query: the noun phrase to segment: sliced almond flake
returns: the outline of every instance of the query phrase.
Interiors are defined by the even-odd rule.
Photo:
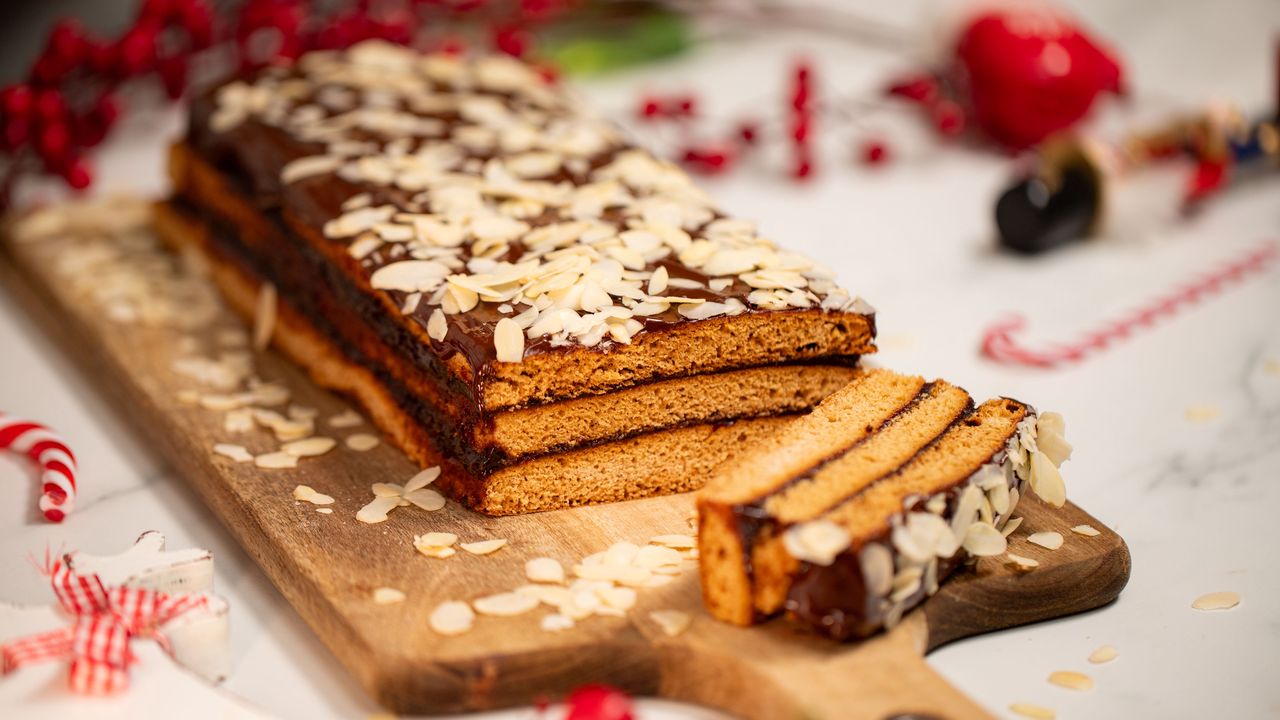
[[[311,486],[299,484],[293,489],[293,495],[296,500],[307,502],[318,505],[328,505],[334,503],[334,498],[328,495],[317,492]]]
[[[176,396],[179,402],[185,404],[197,404],[200,400],[200,394],[196,390],[186,389],[178,392]]]
[[[367,257],[385,244],[381,238],[372,234],[366,234],[358,237],[348,245],[347,250],[348,255],[357,260],[361,260]]]
[[[1236,607],[1240,602],[1240,597],[1238,593],[1227,591],[1207,593],[1195,599],[1192,604],[1193,609],[1208,611],[1227,610]]]
[[[506,592],[479,598],[473,601],[472,605],[478,613],[485,615],[508,617],[521,615],[535,609],[539,603],[538,599],[525,594],[513,592]]]
[[[324,514],[328,515],[333,513],[333,508],[323,507],[321,508],[317,508],[316,511],[317,513]]]
[[[1009,706],[1010,711],[1016,714],[1031,720],[1056,720],[1056,712],[1050,708],[1028,703],[1014,703]]]
[[[1001,533],[1007,538],[1023,523],[1023,516],[1011,517],[1001,530]]]
[[[1109,662],[1113,660],[1118,656],[1118,652],[1115,647],[1108,645],[1104,645],[1092,652],[1088,657],[1088,662],[1095,664],[1101,664]]]
[[[650,295],[656,295],[662,292],[667,288],[669,281],[669,272],[665,266],[659,266],[653,273],[649,280],[647,287],[647,293]]]
[[[405,593],[397,589],[388,587],[379,587],[373,591],[373,601],[377,604],[385,605],[386,604],[395,604],[404,601],[406,597]]]
[[[306,406],[294,404],[288,408],[288,416],[293,419],[300,420],[312,420],[320,413],[317,409]]]
[[[1062,507],[1066,499],[1065,485],[1061,475],[1057,468],[1043,452],[1037,450],[1031,454],[1030,471],[1030,483],[1033,490],[1041,499],[1055,507]]]
[[[1071,531],[1076,534],[1089,537],[1096,537],[1102,534],[1100,531],[1088,524],[1083,524],[1072,527]]]
[[[575,626],[575,621],[571,618],[558,613],[553,613],[545,616],[540,620],[540,627],[543,631],[550,632],[559,632],[571,629]]]
[[[280,175],[281,183],[290,184],[311,176],[333,172],[342,164],[342,158],[328,155],[316,155],[296,159],[286,164],[282,169]]]
[[[524,354],[525,338],[523,329],[511,318],[503,318],[498,321],[494,331],[494,341],[497,360],[501,362],[522,362]]]
[[[497,551],[507,544],[507,539],[492,539],[468,543],[461,543],[458,547],[469,553],[476,555],[487,555]]]
[[[372,449],[376,447],[380,444],[380,439],[373,435],[365,433],[356,433],[347,437],[344,444],[350,449],[357,452],[364,452]]]
[[[237,462],[250,462],[255,460],[254,456],[244,447],[239,445],[223,443],[218,443],[213,446],[214,453],[231,459]]]
[[[258,467],[268,469],[279,469],[296,468],[298,461],[298,457],[284,452],[274,452],[260,455],[254,457],[254,464]]]
[[[631,588],[621,587],[615,587],[611,588],[603,588],[596,593],[607,607],[622,610],[627,610],[635,606],[637,598],[637,594],[635,590]]]
[[[528,560],[525,564],[525,574],[529,581],[547,583],[563,583],[565,579],[565,573],[562,565],[553,558],[541,557]]]
[[[783,534],[783,544],[788,553],[797,559],[812,563],[816,565],[829,566],[839,554],[849,547],[851,540],[849,533],[838,525],[828,520],[815,520],[790,526]]]
[[[422,299],[422,292],[416,292],[410,294],[406,297],[405,301],[401,308],[401,312],[406,315],[414,313],[417,309]]]
[[[436,308],[432,312],[428,320],[427,327],[427,332],[429,337],[437,342],[441,342],[446,338],[448,331],[448,324],[447,319],[444,313],[440,308]]]
[[[991,524],[982,522],[973,522],[968,527],[964,535],[963,547],[969,554],[978,557],[987,557],[1001,555],[1007,550],[1007,541],[1004,535]]]
[[[676,534],[669,534],[651,537],[650,543],[678,549],[692,548],[696,547],[697,543],[695,536]]]
[[[449,636],[459,635],[470,630],[474,624],[475,614],[467,603],[455,601],[449,601],[437,606],[429,616],[429,625],[438,634]]]
[[[398,495],[393,497],[376,497],[357,512],[356,517],[360,522],[371,524],[386,521],[388,511],[400,505],[401,499]]]
[[[363,424],[363,419],[359,414],[352,410],[347,410],[343,412],[329,417],[328,423],[331,427],[338,428],[346,428],[353,427]]]
[[[1039,566],[1039,562],[1031,558],[1029,558],[1010,552],[1006,556],[1010,564],[1018,571],[1029,571]]]
[[[263,283],[259,289],[256,302],[253,331],[253,348],[259,352],[266,349],[270,342],[275,329],[277,310],[277,290],[273,283]]]
[[[315,436],[289,442],[282,445],[281,451],[297,457],[310,457],[322,455],[333,449],[336,445],[336,441],[332,438],[320,436]]]
[[[224,417],[223,427],[225,432],[236,434],[250,431],[255,427],[252,411],[244,408],[239,408],[228,411]]]
[[[403,499],[424,510],[432,512],[440,510],[446,505],[446,500],[443,495],[433,489],[427,488],[416,489],[403,494]]]
[[[650,612],[649,616],[667,636],[672,637],[680,635],[691,625],[692,617],[687,613],[676,610],[656,610]]]
[[[417,551],[424,556],[439,559],[445,559],[456,555],[456,550],[451,547],[425,546],[417,546]]]
[[[684,557],[673,548],[657,545],[647,545],[639,549],[632,561],[634,565],[652,570],[664,566],[680,565]]]
[[[1094,685],[1093,680],[1087,675],[1073,671],[1055,671],[1049,675],[1048,681],[1052,684],[1069,689],[1082,691],[1091,689]]]
[[[1028,542],[1050,550],[1055,550],[1060,548],[1064,541],[1063,537],[1060,533],[1053,531],[1044,531],[1031,534],[1027,537]]]
[[[249,396],[255,404],[268,407],[282,405],[288,402],[291,396],[289,387],[273,382],[258,385],[250,391]],[[299,420],[309,420],[311,416],[299,416],[293,418]]]
[[[408,481],[404,484],[404,491],[411,492],[426,487],[435,481],[441,475],[441,468],[438,466],[432,466],[422,470],[416,474]]]

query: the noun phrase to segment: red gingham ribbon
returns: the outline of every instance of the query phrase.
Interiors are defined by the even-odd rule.
[[[207,606],[207,597],[202,594],[173,595],[143,588],[123,587],[106,588],[97,575],[79,575],[70,570],[64,558],[50,569],[51,585],[62,607],[76,619],[73,626],[25,637],[2,645],[3,673],[7,674],[27,664],[51,660],[70,659],[69,682],[72,692],[95,695],[110,694],[128,687],[128,667],[135,660],[128,645],[132,637],[149,637],[155,639],[168,651],[168,646],[157,628],[187,612]]]
[[[42,495],[39,501],[39,506],[48,521],[59,522],[73,509],[75,496],[77,465],[74,455],[61,437],[46,427],[36,422],[0,413],[0,450],[8,450],[27,455],[42,468]]]
[[[1088,354],[1103,350],[1114,343],[1127,339],[1136,332],[1150,327],[1160,320],[1170,316],[1241,280],[1251,273],[1261,271],[1280,256],[1280,243],[1270,241],[1174,292],[1158,299],[1111,324],[1084,336],[1074,343],[1056,345],[1040,351],[1022,346],[1012,336],[1025,326],[1025,318],[1015,315],[993,324],[983,334],[981,352],[987,358],[1000,363],[1049,368],[1080,360]]]

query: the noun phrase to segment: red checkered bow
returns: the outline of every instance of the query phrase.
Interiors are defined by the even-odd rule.
[[[207,597],[201,594],[172,595],[148,589],[122,586],[106,588],[97,575],[78,575],[70,569],[65,558],[48,569],[52,587],[63,609],[75,617],[74,625],[18,639],[2,646],[4,674],[31,663],[69,658],[69,680],[71,691],[84,694],[109,694],[128,687],[128,667],[134,660],[129,644],[132,637],[151,637],[168,651],[168,644],[157,628],[187,612],[207,606]]]

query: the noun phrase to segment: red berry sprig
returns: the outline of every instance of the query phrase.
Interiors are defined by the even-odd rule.
[[[801,180],[810,178],[815,170],[814,131],[815,108],[812,66],[808,61],[803,59],[796,62],[792,75],[791,109],[790,124],[793,155],[791,170],[792,177]]]

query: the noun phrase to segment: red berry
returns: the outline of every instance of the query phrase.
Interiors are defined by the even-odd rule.
[[[861,159],[864,164],[873,166],[882,164],[888,161],[890,157],[890,152],[888,146],[882,141],[873,139],[863,142],[861,149]]]
[[[801,145],[806,145],[809,141],[812,127],[811,122],[811,117],[807,114],[801,114],[794,119],[792,130],[792,137],[796,144]]]
[[[156,28],[148,23],[143,23],[131,29],[118,41],[116,51],[119,70],[123,76],[128,77],[140,74],[152,68],[156,59],[158,32]]]
[[[31,129],[31,123],[28,117],[20,116],[6,116],[3,120],[3,145],[13,151],[26,145],[30,139]]]
[[[689,148],[683,153],[682,158],[683,163],[694,171],[709,175],[714,174],[719,174],[731,168],[736,158],[729,148],[711,146],[702,148]]]
[[[697,111],[697,106],[696,97],[689,95],[673,98],[674,110],[670,111],[670,115],[681,117],[693,117]]]
[[[87,188],[92,182],[92,174],[87,164],[83,158],[76,158],[65,166],[60,173],[69,186],[76,190],[82,190]]]
[[[930,75],[916,75],[899,80],[893,83],[885,89],[885,93],[891,96],[898,97],[908,100],[928,104],[935,101],[939,92],[939,83],[937,77]]]
[[[527,32],[517,27],[503,27],[494,30],[492,41],[494,48],[503,53],[516,57],[524,57],[529,51],[532,44],[532,38]]]
[[[37,141],[37,150],[44,159],[52,163],[56,164],[65,159],[71,150],[71,135],[68,126],[64,123],[55,123],[43,127],[40,131]]]
[[[458,37],[451,36],[443,39],[440,43],[437,51],[443,54],[453,56],[461,56],[465,51],[465,43]]]
[[[965,117],[963,109],[955,102],[948,100],[942,100],[933,106],[932,117],[936,129],[945,136],[953,137],[962,133],[965,127]]]
[[[35,111],[41,123],[46,124],[58,122],[66,116],[66,104],[60,92],[52,89],[47,89],[39,92],[35,100]]]
[[[176,55],[158,60],[158,69],[161,80],[169,98],[176,100],[182,96],[186,88],[188,65],[187,58],[181,55]]]
[[[744,145],[756,145],[759,133],[758,126],[754,121],[745,121],[739,124],[737,133],[739,138]]]
[[[57,22],[51,32],[46,47],[46,53],[50,53],[59,58],[69,66],[73,66],[83,60],[87,48],[83,31],[77,22],[72,19],[65,19]]]
[[[24,84],[15,84],[0,90],[0,106],[6,117],[25,116],[30,113],[34,105],[34,95],[30,87]]]
[[[192,50],[202,50],[212,45],[214,37],[213,16],[208,6],[201,2],[188,2],[182,16],[182,25],[188,35]]]
[[[641,119],[651,119],[659,117],[663,114],[663,104],[661,100],[654,96],[645,96],[641,101],[637,114]]]
[[[629,696],[617,689],[603,685],[587,685],[574,690],[566,700],[568,711],[564,720],[634,720],[635,716],[632,702]]]

